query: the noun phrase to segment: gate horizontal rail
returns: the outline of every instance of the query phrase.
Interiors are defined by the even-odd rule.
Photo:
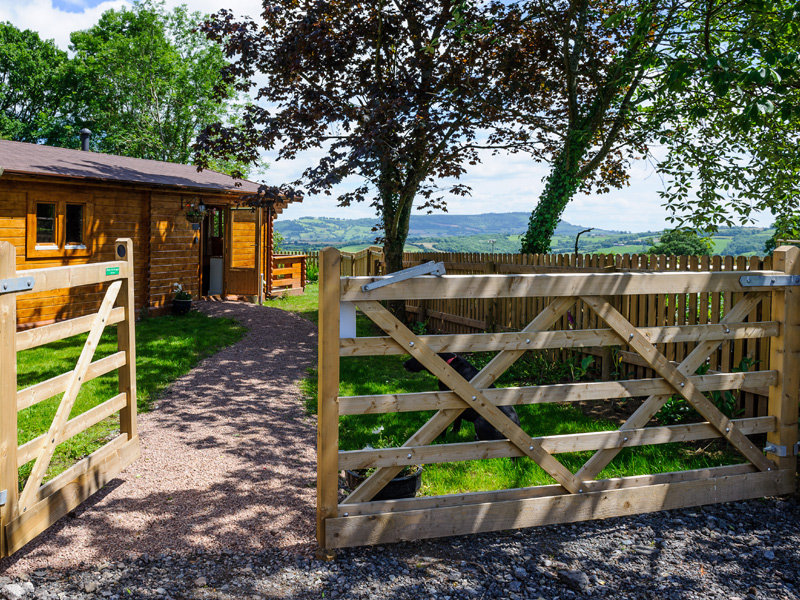
[[[319,357],[317,538],[323,555],[336,548],[624,515],[794,491],[795,456],[782,456],[780,448],[792,448],[797,441],[798,395],[800,388],[800,290],[790,286],[743,286],[737,272],[608,273],[423,276],[364,292],[362,286],[378,277],[341,277],[339,252],[328,248],[320,254],[320,353]],[[559,483],[555,485],[378,502],[371,498],[406,465],[521,456],[535,461]],[[438,298],[499,298],[548,298],[550,302],[519,332],[417,336],[390,314],[378,301]],[[588,348],[613,345],[634,355],[659,377],[611,381],[494,389],[489,386],[528,349]],[[532,437],[506,418],[497,406],[645,397],[644,402],[618,430]],[[622,448],[724,437],[747,461],[740,465],[612,479],[595,479]],[[339,397],[339,357],[410,354],[453,391]],[[605,297],[647,294],[699,294],[734,291],[737,300],[716,323],[635,327]],[[339,451],[338,422],[340,415],[436,410],[436,414],[401,447]],[[695,373],[726,340],[764,338],[771,339],[771,360],[760,371]],[[703,392],[744,389],[769,389],[769,416],[741,419],[727,419]],[[471,407],[505,435],[505,441],[429,445],[461,412]],[[498,353],[471,382],[467,382],[436,354],[445,351],[494,351]],[[671,395],[683,398],[705,418],[702,422],[671,426],[646,426]],[[388,334],[380,337],[340,337],[340,315],[350,313],[339,306],[352,302]],[[788,281],[800,271],[799,248],[783,247],[774,252],[774,270],[749,272],[752,281]],[[580,301],[606,328],[558,329],[568,309]],[[339,504],[337,500],[339,469],[374,468],[375,472]],[[591,458],[575,473],[570,472],[554,457],[561,452],[595,451]],[[680,361],[666,358],[664,348],[681,342],[695,345]],[[747,436],[766,433],[769,444],[766,457]],[[757,321],[761,303],[768,304],[771,320]]]

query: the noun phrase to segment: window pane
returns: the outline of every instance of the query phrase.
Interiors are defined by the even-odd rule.
[[[36,244],[55,244],[55,204],[47,204],[37,203],[36,208],[37,227],[36,230]]]
[[[66,241],[67,245],[83,245],[83,205],[67,204],[65,217]]]

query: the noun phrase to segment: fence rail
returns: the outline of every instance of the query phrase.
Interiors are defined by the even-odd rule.
[[[27,290],[5,294],[0,287],[0,491],[6,491],[6,503],[0,507],[0,556],[7,556],[15,552],[98,490],[138,457],[139,447],[136,416],[135,332],[133,245],[130,239],[116,240],[116,261],[83,265],[19,271],[15,267],[15,249],[10,243],[0,242],[0,279],[6,288],[20,278],[32,278],[34,284]],[[17,332],[16,295],[94,284],[107,284],[105,296],[97,313],[37,328]],[[17,390],[17,353],[81,333],[89,334],[74,370],[21,390]],[[59,444],[72,438],[115,413],[119,413],[120,434],[116,437],[42,486],[45,473]],[[19,412],[62,392],[62,397],[48,432],[18,446],[17,416]],[[82,385],[86,382],[114,370],[118,372],[118,394],[89,410],[70,419],[70,414]],[[118,352],[95,362],[93,356],[105,327],[117,323]],[[31,461],[35,461],[24,487],[19,491],[19,468]]]

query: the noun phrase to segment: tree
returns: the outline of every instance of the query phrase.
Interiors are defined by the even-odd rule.
[[[710,255],[710,249],[707,241],[699,237],[695,231],[675,229],[677,230],[665,231],[660,238],[658,243],[650,247],[646,252],[650,254],[657,254],[685,256],[705,256]]]
[[[780,245],[778,240],[791,240],[790,244],[799,245],[798,240],[800,240],[800,213],[796,210],[785,215],[780,215],[773,225],[776,230],[774,234],[765,244],[764,250],[766,254],[771,254]]]
[[[523,252],[548,252],[552,234],[565,207],[579,190],[603,192],[625,184],[628,161],[647,154],[654,139],[670,146],[670,158],[659,165],[671,185],[664,193],[669,206],[679,215],[676,222],[696,225],[702,220],[712,232],[732,207],[718,204],[714,191],[689,198],[686,192],[693,177],[706,182],[706,193],[713,188],[712,183],[745,189],[745,197],[752,199],[756,187],[763,193],[773,188],[765,177],[751,183],[745,175],[728,184],[719,175],[718,156],[734,159],[743,152],[756,156],[760,166],[775,159],[787,184],[798,172],[780,162],[792,162],[790,138],[779,127],[767,127],[761,136],[747,138],[741,123],[758,123],[776,104],[756,92],[768,86],[776,96],[792,85],[776,85],[775,77],[794,77],[797,71],[796,12],[786,0],[773,3],[762,0],[644,0],[634,1],[566,0],[558,2],[531,1],[523,4],[529,35],[551,36],[558,51],[549,57],[551,108],[545,111],[530,110],[523,102],[518,105],[519,118],[540,131],[534,158],[550,163],[551,171],[522,243]],[[692,142],[699,139],[704,151],[692,154],[693,161],[681,161],[692,152]],[[716,127],[704,132],[702,126],[711,115]],[[796,110],[800,103],[792,101],[782,114]],[[736,146],[725,146],[727,134],[736,139]],[[786,199],[770,198],[769,203],[786,205]],[[541,106],[537,90],[533,89],[534,106]],[[731,104],[737,105],[736,118],[728,111]],[[774,142],[762,145],[771,135]]]
[[[779,227],[790,222],[799,200],[800,154],[797,150],[800,139],[800,27],[800,5],[785,1],[763,2],[756,0],[734,4],[735,10],[720,7],[710,18],[711,23],[699,29],[700,35],[687,35],[676,48],[672,82],[653,101],[652,113],[660,120],[659,140],[670,152],[656,167],[669,181],[670,187],[662,193],[674,223],[713,232],[721,225],[752,224],[758,211],[772,211]]]
[[[520,120],[536,130],[537,145],[533,149],[534,159],[550,163],[551,170],[522,241],[522,253],[545,253],[550,251],[550,241],[564,209],[579,190],[606,192],[612,187],[622,187],[627,181],[626,166],[633,157],[645,153],[647,138],[637,124],[639,117],[637,109],[647,98],[640,90],[652,84],[655,65],[665,42],[666,35],[674,26],[680,9],[679,0],[652,0],[639,2],[586,0],[548,2],[538,0],[524,3],[519,10],[526,12],[527,36],[549,36],[555,51],[546,60],[548,79],[546,85],[552,100],[545,111],[535,109],[540,105],[539,90],[534,88],[527,99],[523,98],[517,109]],[[534,105],[528,107],[529,97]]]
[[[517,68],[518,54],[505,52],[495,41],[499,34],[511,36],[520,23],[501,3],[473,3],[453,0],[356,3],[343,0],[283,1],[265,4],[264,23],[238,22],[230,12],[221,11],[202,26],[208,37],[221,43],[232,62],[225,70],[228,84],[241,77],[249,82],[238,89],[245,91],[257,86],[250,79],[260,74],[254,104],[248,105],[238,128],[217,124],[208,128],[198,139],[198,148],[206,157],[234,156],[245,162],[256,160],[261,150],[278,149],[278,159],[291,159],[304,150],[321,149],[324,155],[304,172],[301,182],[311,194],[330,194],[333,187],[351,177],[361,181],[356,190],[338,196],[340,207],[368,199],[378,214],[388,272],[402,269],[402,254],[415,198],[422,198],[421,209],[445,208],[440,180],[462,176],[466,164],[478,163],[476,132],[483,128],[494,132],[488,143],[497,145],[513,135],[513,127],[500,128],[507,86],[495,85],[500,60],[508,72]],[[457,183],[445,189],[456,195],[468,193],[466,187]]]
[[[92,144],[95,150],[114,154],[181,163],[192,162],[192,145],[196,136],[205,125],[228,118],[231,108],[229,103],[213,97],[215,87],[222,85],[220,71],[225,62],[220,48],[192,29],[203,17],[198,13],[188,13],[184,5],[167,13],[163,3],[146,0],[133,4],[132,9],[110,10],[103,13],[98,23],[88,30],[75,32],[71,36],[71,49],[76,53],[71,66],[80,87],[72,107],[76,120],[93,131]],[[240,165],[226,165],[233,171]]]
[[[66,79],[67,54],[57,48],[52,40],[42,41],[37,33],[29,30],[21,31],[10,23],[0,23],[0,137],[11,140],[36,143],[41,141],[59,146],[71,137],[71,127],[63,112],[68,95]]]

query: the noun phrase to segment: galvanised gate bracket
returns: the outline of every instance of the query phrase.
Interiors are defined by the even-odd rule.
[[[800,285],[800,275],[745,275],[739,278],[740,284],[744,287],[772,287],[795,286]]]
[[[430,261],[427,263],[396,272],[386,277],[362,286],[362,291],[370,291],[388,285],[413,278],[418,276],[429,275],[441,276],[445,274],[444,262],[438,262]]]
[[[27,276],[29,277],[20,277],[0,280],[0,295],[8,293],[13,293],[17,292],[30,291],[34,288],[34,277]]]
[[[765,447],[764,451],[779,457],[788,457],[788,450],[786,445],[778,445],[768,442]],[[792,448],[792,455],[797,456],[800,451],[800,442],[795,444]]]

